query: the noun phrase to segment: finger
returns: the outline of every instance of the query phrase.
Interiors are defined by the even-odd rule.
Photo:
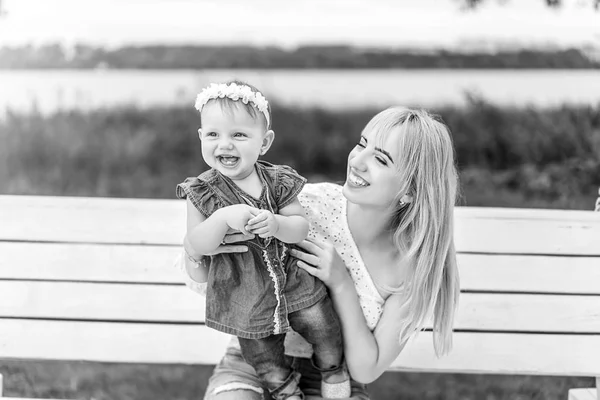
[[[235,234],[230,234],[225,236],[223,240],[223,242],[228,244],[230,243],[234,243],[253,239],[254,235],[251,233],[243,234],[245,233],[233,233]]]
[[[240,253],[249,251],[247,246],[239,245],[221,245],[213,252],[205,254],[211,256],[212,255],[228,253]]]
[[[240,229],[241,234],[246,235],[248,235],[253,234],[247,230],[246,227],[248,226],[245,226]]]
[[[264,234],[269,233],[270,229],[266,226],[258,228],[257,228],[252,231],[254,234],[260,235],[259,236]]]
[[[266,213],[262,213],[250,219],[248,222],[249,225],[255,224],[267,220],[268,216]]]
[[[250,212],[253,216],[257,216],[263,212],[264,210],[259,209],[254,207],[249,207]]]
[[[320,273],[318,269],[314,267],[309,265],[302,261],[298,261],[297,263],[298,267],[299,267],[309,273],[309,274],[318,278],[320,278]]]
[[[294,257],[307,263],[313,266],[314,267],[318,267],[319,265],[320,260],[318,256],[311,254],[299,251],[295,249],[290,250],[290,254]]]
[[[307,252],[315,254],[322,250],[323,250],[321,246],[317,245],[321,242],[308,238],[297,244],[299,247],[307,251]]]
[[[254,224],[250,224],[246,225],[246,229],[253,232],[257,229],[265,227],[269,226],[268,225],[267,221],[262,221]]]

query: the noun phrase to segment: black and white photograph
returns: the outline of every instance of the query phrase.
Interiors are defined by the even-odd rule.
[[[0,400],[123,400],[600,400],[600,0],[0,0]]]

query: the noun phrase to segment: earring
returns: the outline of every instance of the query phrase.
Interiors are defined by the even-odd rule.
[[[400,201],[399,204],[400,207],[404,207],[407,203],[403,202],[405,201]]]

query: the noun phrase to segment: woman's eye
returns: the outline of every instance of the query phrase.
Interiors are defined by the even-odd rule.
[[[383,159],[385,158],[380,157],[376,157],[376,160],[381,164],[385,166],[388,165],[387,160]]]
[[[366,147],[365,143],[364,143],[361,141],[357,143],[357,147],[358,146],[362,148],[365,148]]]

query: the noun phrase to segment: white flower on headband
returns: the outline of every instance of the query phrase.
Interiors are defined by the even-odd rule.
[[[197,96],[195,104],[195,108],[200,112],[210,99],[224,98],[228,98],[234,101],[238,101],[241,100],[245,105],[249,102],[265,115],[268,125],[270,122],[270,118],[268,108],[268,102],[264,96],[259,92],[254,92],[248,85],[239,85],[235,83],[225,84],[211,83],[208,87],[204,88]]]

